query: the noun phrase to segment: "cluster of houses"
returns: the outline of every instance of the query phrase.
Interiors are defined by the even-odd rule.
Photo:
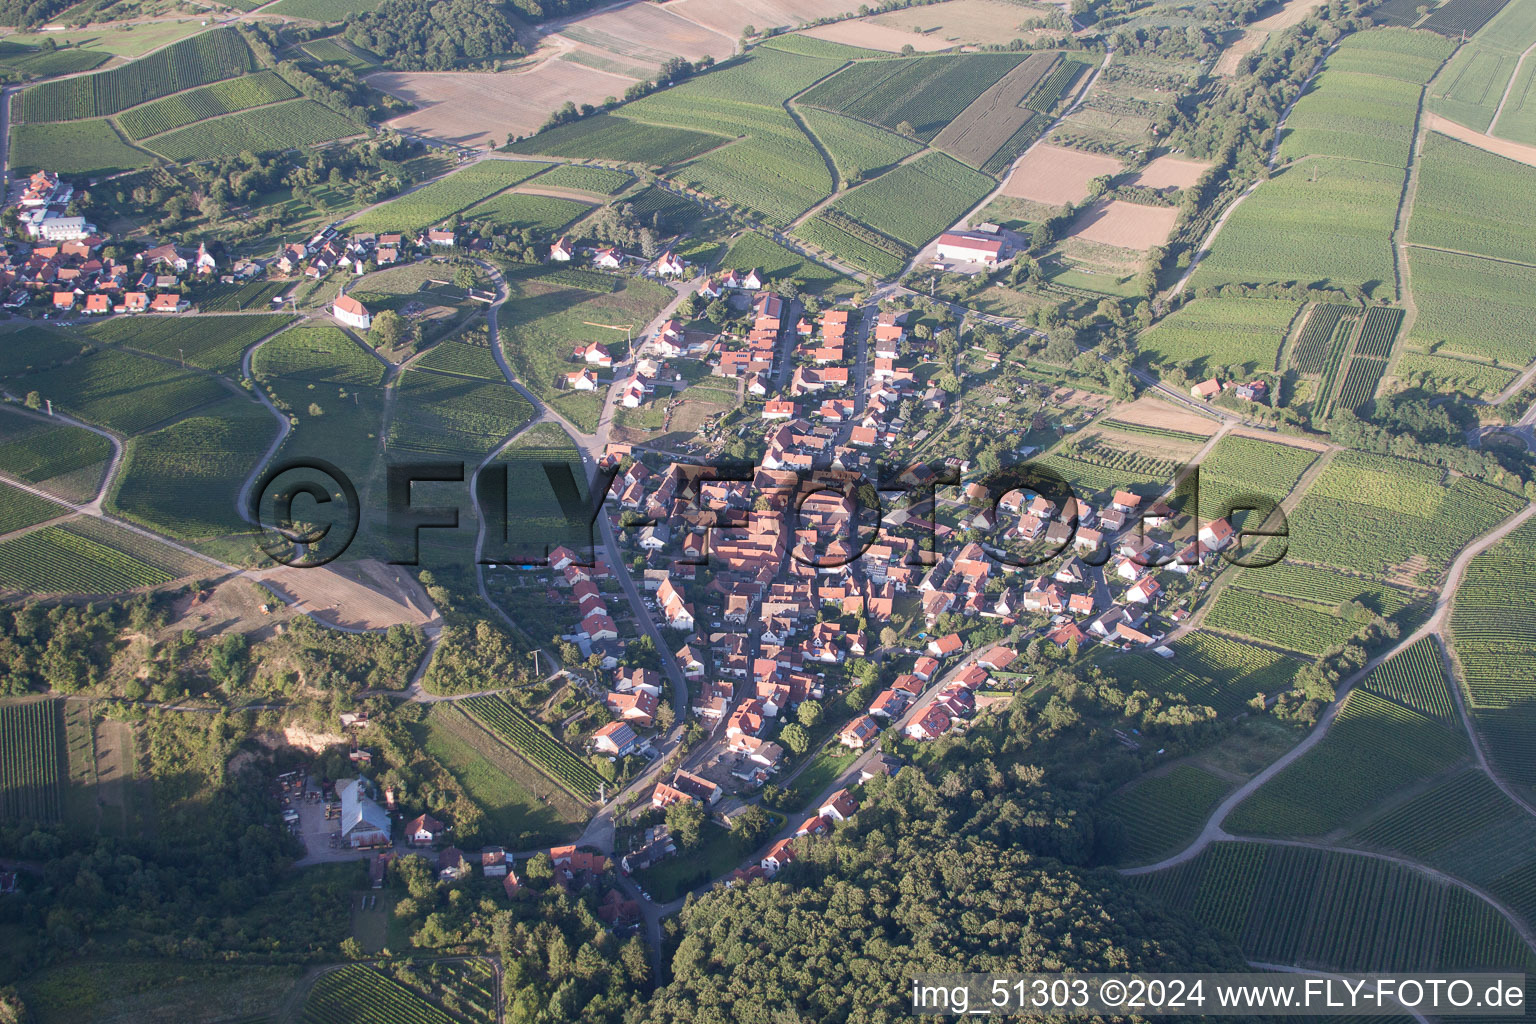
[[[115,313],[181,313],[192,307],[183,291],[188,281],[238,281],[259,275],[261,267],[244,259],[224,273],[206,245],[183,249],[172,244],[151,246],[126,263],[108,259],[99,254],[107,239],[82,217],[60,215],[73,196],[73,187],[44,169],[27,178],[16,204],[21,224],[36,244],[8,245],[0,271],[0,286],[5,287],[0,307],[16,310],[41,302],[60,315],[78,312],[93,316]]]
[[[889,687],[875,696],[866,712],[852,719],[838,732],[840,744],[855,750],[865,749],[874,743],[883,726],[900,722],[927,690],[940,680],[943,662],[963,652],[964,644],[958,634],[949,634],[930,641],[924,654],[918,658],[911,671],[898,676]],[[1003,671],[1015,660],[1016,652],[997,645],[965,666],[928,701],[902,730],[907,737],[920,740],[933,740],[949,732],[956,722],[969,719],[976,710],[975,692],[990,682],[990,671]]]
[[[340,840],[351,849],[375,851],[369,862],[372,887],[382,888],[391,862],[403,853],[394,844],[392,815],[395,793],[386,788],[382,805],[376,785],[365,776],[336,782],[335,792],[340,802]],[[526,890],[526,879],[516,872],[513,856],[500,846],[487,846],[472,855],[451,844],[440,845],[450,838],[451,828],[428,812],[405,822],[400,829],[408,853],[435,854],[436,873],[441,881],[456,882],[469,878],[477,865],[485,879],[499,879],[508,897],[515,898]],[[600,883],[613,866],[607,856],[568,845],[548,849],[554,871],[553,883],[571,891]],[[614,889],[600,900],[599,917],[612,927],[631,925],[639,920],[639,906]]]
[[[761,292],[753,301],[753,323],[745,340],[745,348],[721,348],[712,366],[712,372],[722,376],[747,378],[747,393],[757,397],[767,396],[772,386],[772,378],[779,368],[779,360],[784,357],[780,345],[785,303],[779,295]],[[707,294],[705,290],[720,287],[713,282],[707,281],[700,288],[701,294]]]
[[[20,309],[46,299],[50,309],[58,314],[80,311],[93,316],[114,313],[180,313],[192,308],[189,300],[181,291],[188,276],[205,280],[216,274],[216,261],[204,246],[185,252],[169,244],[157,246],[135,255],[131,264],[110,261],[97,254],[104,239],[93,237],[56,244],[21,247],[5,254],[0,280],[7,290],[2,304],[5,309]]]
[[[19,222],[31,238],[48,242],[80,241],[98,235],[97,228],[83,217],[67,215],[67,209],[74,195],[73,186],[60,180],[56,174],[43,169],[33,173],[23,186],[16,205]]]
[[[417,252],[450,249],[457,244],[456,232],[451,229],[430,229],[413,238],[400,233],[383,233],[361,232],[346,236],[331,224],[305,241],[281,245],[271,263],[273,271],[286,276],[299,276],[319,280],[340,269],[358,277],[370,269],[387,267],[412,258]]]

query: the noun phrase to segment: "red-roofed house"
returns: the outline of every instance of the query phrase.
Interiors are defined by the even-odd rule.
[[[783,839],[773,845],[759,864],[770,879],[782,868],[793,862],[795,854],[792,848],[790,839]]]
[[[869,715],[862,715],[846,724],[838,735],[840,743],[853,749],[862,749],[870,743],[878,736],[879,730],[878,724]]]
[[[833,794],[819,809],[820,815],[835,821],[844,821],[857,811],[858,805],[857,801],[845,788]]]
[[[936,703],[931,705],[914,721],[905,728],[906,735],[914,739],[923,740],[931,740],[943,735],[948,731],[952,723],[951,717],[942,707]]]
[[[961,639],[957,634],[953,633],[930,641],[927,648],[930,654],[938,658],[947,657],[958,652],[963,646]]]
[[[357,330],[368,331],[371,327],[371,315],[361,302],[350,296],[343,294],[337,296],[333,303],[333,314],[338,321]]]

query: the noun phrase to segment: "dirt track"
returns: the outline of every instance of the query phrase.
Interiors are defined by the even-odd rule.
[[[1426,112],[1423,118],[1424,129],[1436,131],[1472,146],[1526,165],[1536,167],[1536,146],[1518,143],[1477,132],[1437,114]]]

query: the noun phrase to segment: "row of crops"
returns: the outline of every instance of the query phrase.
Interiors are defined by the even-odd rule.
[[[1372,610],[1385,615],[1399,610],[1408,601],[1401,592],[1381,585],[1372,580],[1340,573],[1333,570],[1284,561],[1274,565],[1237,568],[1231,579],[1230,586],[1304,601],[1331,609],[1350,601],[1360,601]]]
[[[1357,971],[1394,971],[1451,969],[1528,969],[1534,958],[1514,927],[1489,905],[1472,894],[1389,861],[1310,848],[1222,842],[1213,845],[1196,858],[1172,869],[1134,878],[1137,885],[1236,940],[1250,959],[1312,968]]]
[[[183,554],[158,542],[96,518],[83,516],[62,524],[34,531],[0,545],[0,585],[37,593],[107,594],[154,585],[191,575],[212,565]]]
[[[1276,693],[1290,688],[1301,663],[1269,650],[1201,630],[1172,643],[1176,657],[1167,659],[1139,651],[1102,663],[1103,670],[1129,686],[1212,708],[1222,715],[1240,712],[1256,693]]]
[[[1376,306],[1368,309],[1356,348],[1356,355],[1372,356],[1384,359],[1390,356],[1397,335],[1404,317],[1404,312],[1401,308]]]
[[[363,131],[362,126],[312,99],[296,99],[285,103],[264,106],[196,123],[153,138],[146,143],[149,148],[176,162],[184,162],[222,155],[233,155],[248,150],[280,150],[317,144],[358,134]]]
[[[1196,836],[1204,822],[1231,786],[1230,782],[1192,764],[1179,764],[1163,775],[1146,778],[1111,796],[1100,805],[1100,811],[1119,819],[1123,827],[1117,861],[1123,863],[1147,862],[1177,850]]]
[[[1309,314],[1297,339],[1291,362],[1294,369],[1304,374],[1320,374],[1326,368],[1330,351],[1330,342],[1334,339],[1336,326],[1345,315],[1354,312],[1356,307],[1338,304],[1325,303],[1316,305]]]
[[[857,62],[813,88],[796,102],[828,109],[892,129],[904,123],[911,126],[916,137],[928,143],[984,91],[1028,57],[1017,54],[932,55],[903,60]]]
[[[1205,625],[1211,629],[1245,637],[1310,656],[1318,656],[1347,641],[1359,630],[1360,625],[1319,609],[1312,605],[1279,600],[1259,592],[1230,587],[1223,591],[1207,613]]]
[[[397,387],[397,407],[391,423],[387,443],[390,451],[415,451],[450,455],[475,454],[483,456],[533,413],[531,407],[518,391],[503,380],[475,380],[412,369],[405,372]]]
[[[302,1024],[455,1024],[454,1019],[407,988],[366,965],[352,964],[322,975],[315,983],[304,1003],[301,1018]]]
[[[1352,844],[1406,855],[1486,890],[1527,921],[1536,920],[1536,819],[1510,799],[1484,772],[1474,766],[1384,814],[1347,839]]]
[[[1317,458],[1316,451],[1229,433],[1221,439],[1213,450],[1200,464],[1196,480],[1200,489],[1201,515],[1208,518],[1229,514],[1233,506],[1256,496],[1277,504],[1294,490],[1303,475]]]
[[[1377,386],[1386,369],[1386,359],[1357,356],[1351,360],[1338,393],[1329,410],[1329,416],[1340,407],[1354,413],[1374,398]]]
[[[81,499],[93,493],[100,480],[100,469],[112,455],[112,443],[102,435],[76,427],[27,419],[17,415],[0,418],[0,471],[32,483],[40,483],[68,475],[80,477],[73,487],[58,489],[66,497]],[[97,473],[87,474],[82,471],[97,468]]]
[[[1396,702],[1449,725],[1455,722],[1456,716],[1451,693],[1438,646],[1434,638],[1425,637],[1381,666],[1371,674],[1366,685],[1371,690]]]
[[[1187,443],[1203,443],[1208,439],[1206,435],[1109,418],[1099,421],[1099,426],[1121,433],[1125,433]]]
[[[597,792],[602,780],[593,767],[552,736],[547,730],[499,695],[469,697],[459,703],[469,712],[555,780],[566,786],[578,797],[589,799]]]
[[[127,435],[137,433],[229,394],[214,378],[198,370],[184,369],[111,348],[90,352],[72,362],[12,379],[12,389],[25,393],[34,389],[44,398],[87,421]],[[61,341],[56,348],[61,354],[81,351],[78,343]]]
[[[453,214],[467,208],[548,168],[551,164],[531,161],[486,160],[468,166],[447,177],[433,182],[364,214],[353,224],[358,231],[415,231],[445,220]]]
[[[288,326],[295,318],[290,314],[256,314],[242,317],[116,317],[91,326],[87,333],[92,339],[103,343],[114,344],[210,370],[233,373],[238,370],[244,349],[255,342]]]
[[[1363,687],[1351,691],[1326,735],[1316,746],[1264,784],[1235,809],[1225,824],[1234,833],[1269,836],[1319,836],[1354,820],[1397,790],[1445,771],[1465,756],[1469,747],[1463,733],[1421,713],[1385,699]]]
[[[139,140],[174,129],[193,122],[269,103],[296,98],[299,94],[273,71],[263,71],[170,96],[124,112],[118,118],[118,123],[132,139]]]
[[[44,83],[19,93],[12,112],[18,120],[32,122],[61,121],[109,115],[178,91],[237,76],[255,70],[253,56],[242,38],[234,30],[218,28],[179,42],[130,63],[106,71]]]
[[[1342,318],[1336,326],[1327,357],[1317,387],[1316,398],[1312,408],[1318,412],[1331,411],[1339,372],[1350,346],[1352,337],[1360,322],[1360,317],[1351,315]]]
[[[60,816],[61,742],[60,702],[55,700],[0,704],[0,820],[55,821]]]

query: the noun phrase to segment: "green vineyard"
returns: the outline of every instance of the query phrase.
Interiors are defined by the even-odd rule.
[[[1374,397],[1377,386],[1385,371],[1386,363],[1383,359],[1357,356],[1351,360],[1338,394],[1329,414],[1340,408],[1354,412]]]
[[[1204,443],[1208,438],[1204,435],[1174,429],[1140,424],[1111,418],[1098,421],[1100,427],[1122,433],[1126,433],[1188,443]]]
[[[60,702],[55,700],[0,704],[0,821],[53,821],[59,818],[61,806],[60,782],[62,773]]]
[[[1318,304],[1309,314],[1296,343],[1291,362],[1292,367],[1301,373],[1320,374],[1326,367],[1330,349],[1329,343],[1334,337],[1335,329],[1344,315],[1353,312],[1356,307],[1337,304]]]
[[[1350,693],[1323,741],[1263,785],[1234,810],[1225,825],[1236,834],[1268,836],[1321,836],[1359,817],[1398,789],[1447,770],[1468,753],[1465,736],[1422,714],[1386,700],[1361,687]]]
[[[1536,525],[1527,522],[1498,544],[1471,560],[1456,595],[1451,616],[1451,636],[1464,674],[1467,699],[1491,760],[1506,780],[1527,786],[1536,785],[1536,751],[1529,739],[1536,731],[1536,667],[1529,653],[1536,642],[1536,581],[1531,580],[1529,568],[1536,557]]]
[[[1451,969],[1530,970],[1536,960],[1513,926],[1492,907],[1470,893],[1391,862],[1369,857],[1300,847],[1218,842],[1193,860],[1164,871],[1134,877],[1133,882],[1170,905],[1235,939],[1250,959],[1325,970],[1392,971]]]
[[[33,122],[62,121],[108,115],[172,93],[254,71],[252,54],[241,37],[231,29],[218,28],[174,44],[131,63],[97,73],[50,82],[27,89],[18,95],[12,112],[19,120]]]
[[[1373,692],[1449,725],[1456,722],[1456,712],[1437,644],[1433,637],[1425,637],[1378,668],[1368,679],[1366,687]]]
[[[1238,568],[1233,575],[1229,586],[1301,600],[1330,609],[1349,601],[1359,601],[1375,612],[1388,615],[1402,608],[1408,601],[1403,593],[1362,577],[1347,575],[1321,568],[1283,561],[1273,566]]]
[[[366,965],[354,964],[324,974],[315,983],[304,1003],[300,1020],[305,1024],[458,1024],[454,1019],[407,988]]]
[[[164,98],[124,112],[118,118],[118,123],[129,136],[136,141],[201,120],[269,103],[295,98],[299,94],[274,72],[265,71],[224,81]]]
[[[1119,860],[1125,863],[1147,862],[1175,851],[1192,840],[1231,785],[1228,781],[1192,765],[1181,763],[1165,774],[1140,780],[1104,801],[1100,809],[1119,819],[1124,827]]]
[[[1370,356],[1385,359],[1390,355],[1405,312],[1400,308],[1375,306],[1368,309],[1356,349],[1356,355]]]
[[[1317,656],[1349,640],[1360,627],[1358,623],[1344,619],[1310,605],[1274,600],[1257,592],[1230,587],[1222,592],[1206,614],[1205,625],[1211,629],[1252,639],[1310,656]]]
[[[1348,315],[1340,319],[1335,329],[1318,384],[1318,388],[1312,408],[1318,411],[1333,410],[1337,382],[1340,370],[1347,356],[1353,335],[1360,322],[1359,316]]]
[[[330,141],[358,134],[364,131],[360,125],[312,99],[295,99],[195,123],[145,141],[146,147],[177,162],[185,162],[221,155],[234,155],[246,150],[278,151]]]
[[[566,786],[576,795],[584,799],[595,797],[602,780],[594,768],[553,737],[547,730],[500,696],[491,695],[467,698],[461,702],[465,709],[556,781]]]
[[[1201,630],[1173,642],[1174,659],[1166,659],[1140,651],[1101,663],[1104,670],[1125,684],[1152,692],[1159,692],[1212,708],[1222,714],[1239,713],[1257,692],[1273,693],[1288,689],[1300,667],[1299,662],[1274,652]]]

